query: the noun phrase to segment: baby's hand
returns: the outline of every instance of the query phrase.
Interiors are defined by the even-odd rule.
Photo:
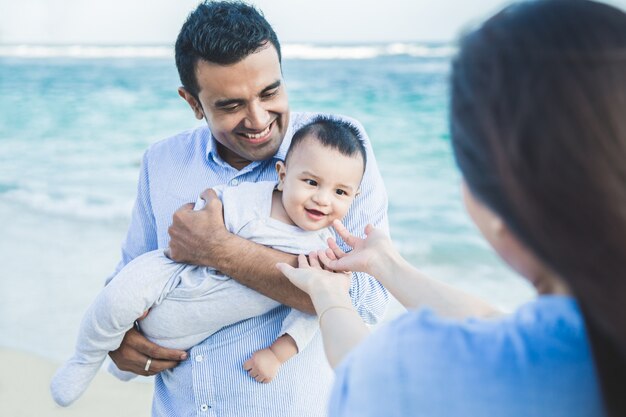
[[[243,366],[250,376],[260,383],[269,383],[278,373],[281,363],[271,349],[265,348],[254,353],[250,359],[245,362]]]

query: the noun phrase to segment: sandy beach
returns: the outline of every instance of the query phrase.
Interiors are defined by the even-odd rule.
[[[103,417],[107,416],[124,417],[150,416],[152,393],[152,384],[141,381],[121,382],[103,370],[98,374],[85,394],[76,402],[69,407],[65,408],[56,405],[49,394],[49,382],[58,364],[35,355],[7,349],[0,349],[0,361],[3,365],[0,374],[0,415],[7,417]]]

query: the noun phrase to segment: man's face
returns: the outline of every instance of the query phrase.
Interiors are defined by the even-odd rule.
[[[282,78],[281,69],[276,49],[271,45],[266,46],[235,64],[224,66],[200,60],[196,66],[196,76],[199,88],[200,109],[194,109],[201,118],[202,112],[219,146],[220,155],[227,163],[240,170],[252,161],[268,159],[274,155],[281,144],[288,126],[289,115],[288,100]]]

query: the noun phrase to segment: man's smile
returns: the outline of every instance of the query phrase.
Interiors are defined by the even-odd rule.
[[[243,137],[249,142],[254,144],[258,143],[262,143],[270,138],[275,121],[272,121],[266,128],[261,131],[257,133],[250,133],[242,132],[237,134]]]

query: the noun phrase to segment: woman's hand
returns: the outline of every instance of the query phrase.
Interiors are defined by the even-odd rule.
[[[298,260],[298,268],[294,268],[288,264],[279,263],[275,266],[297,287],[311,296],[313,302],[322,298],[332,298],[343,299],[348,298],[348,293],[350,286],[351,275],[342,272],[338,273],[333,272],[322,269],[316,252],[312,252],[309,256],[308,261],[305,255],[299,255]]]
[[[368,336],[369,331],[353,306],[348,292],[350,285],[351,274],[333,272],[322,269],[315,251],[309,255],[309,260],[303,255],[298,256],[298,269],[282,262],[275,265],[296,287],[309,294],[319,317],[320,326],[325,352],[331,367],[336,367],[350,350]]]
[[[344,252],[333,239],[329,239],[329,248],[323,251],[318,251],[318,257],[322,264],[328,269],[336,271],[353,271],[364,272],[377,277],[378,271],[383,267],[382,263],[384,258],[394,256],[395,252],[390,239],[385,232],[368,224],[365,229],[366,238],[364,239],[352,235],[339,220],[335,220],[333,224],[335,229],[341,237],[349,246],[353,248],[351,252]]]

